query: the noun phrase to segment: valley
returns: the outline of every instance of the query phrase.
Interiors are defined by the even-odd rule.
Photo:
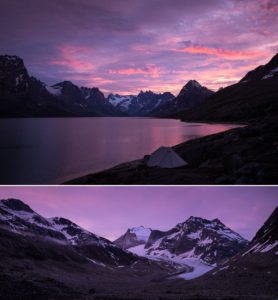
[[[241,299],[259,299],[261,294],[265,299],[270,299],[275,293],[277,285],[273,284],[277,275],[277,207],[250,243],[216,219],[211,221],[194,216],[166,232],[140,227],[130,229],[113,243],[80,227],[69,220],[59,217],[47,219],[38,214],[22,201],[14,199],[0,200],[0,222],[1,284],[0,299],[14,299],[19,293],[22,300],[31,297],[40,297],[40,299],[49,299],[55,295],[55,299],[140,299],[174,299],[178,297],[182,299],[212,299],[216,294],[219,299],[225,299],[226,295]]]

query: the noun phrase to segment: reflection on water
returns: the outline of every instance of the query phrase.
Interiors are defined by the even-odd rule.
[[[219,132],[236,127],[235,125],[195,124],[184,123],[177,120],[144,118],[46,118],[42,119],[0,119],[0,184],[55,184],[92,172],[97,172],[123,162],[140,158],[152,152],[161,146],[172,146],[190,139]]]

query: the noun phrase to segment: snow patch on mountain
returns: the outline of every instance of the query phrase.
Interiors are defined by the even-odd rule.
[[[270,70],[269,74],[266,75],[262,77],[262,81],[263,80],[273,77],[275,74],[276,73],[278,72],[278,67],[275,68],[271,70]]]
[[[46,85],[45,87],[47,91],[51,94],[56,96],[60,96],[62,93],[62,87],[58,86],[48,86]]]
[[[124,111],[128,110],[132,102],[136,97],[137,96],[129,95],[123,95],[113,94],[109,94],[107,98],[110,103],[115,107],[119,108],[123,111]]]
[[[16,222],[16,218],[22,219],[23,220],[31,224],[35,224],[36,226],[48,229],[50,229],[52,225],[38,214],[31,210],[26,209],[25,210],[23,206],[22,209],[16,209],[16,210],[11,208],[6,205],[7,201],[0,201],[0,210],[1,208],[2,212],[0,215],[0,220],[5,221],[10,225],[12,229],[16,232],[25,228],[24,224],[19,224]]]
[[[142,241],[147,242],[148,239],[151,233],[151,229],[150,228],[146,228],[143,226],[139,226],[141,227],[135,227],[130,229],[130,233],[134,233],[139,241]]]
[[[269,240],[268,240],[263,243],[257,243],[241,255],[244,256],[250,253],[262,253],[267,252],[271,250],[277,246],[278,246],[278,241],[277,241],[270,243]]]

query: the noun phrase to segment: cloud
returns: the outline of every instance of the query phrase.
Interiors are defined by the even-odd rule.
[[[160,77],[161,69],[152,64],[148,64],[147,66],[143,68],[137,67],[132,67],[124,69],[114,70],[108,70],[109,74],[113,74],[128,75],[140,75],[149,76],[155,78],[156,78]]]
[[[67,46],[62,46],[59,48],[60,52],[60,58],[56,59],[51,59],[49,62],[50,65],[54,65],[63,66],[67,68],[69,68],[77,72],[85,72],[92,71],[93,69],[93,64],[87,60],[90,58],[88,58],[92,51],[92,49],[87,47],[81,46],[73,46],[65,45]]]
[[[224,84],[237,81],[244,75],[248,68],[252,69],[268,61],[278,50],[276,43],[278,39],[277,0],[201,0],[197,1],[185,0],[101,0],[59,0],[23,0],[2,0],[0,4],[0,26],[5,29],[0,34],[0,52],[22,56],[30,73],[50,85],[62,80],[70,80],[79,85],[94,85],[107,92],[137,93],[142,89],[150,89],[160,92],[168,90],[176,94],[189,79],[196,79],[216,89]],[[230,62],[228,70],[220,66],[225,62]]]
[[[211,55],[227,59],[234,59],[238,60],[243,59],[248,59],[260,56],[262,55],[262,53],[258,51],[243,51],[231,50],[220,48],[207,47],[205,46],[192,45],[181,49],[173,49],[173,51],[178,52],[183,52],[193,54],[204,54]]]

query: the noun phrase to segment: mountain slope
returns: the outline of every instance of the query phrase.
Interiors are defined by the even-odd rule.
[[[181,111],[187,110],[192,108],[197,107],[202,103],[206,101],[206,99],[214,93],[214,92],[201,85],[195,80],[190,80],[181,90],[177,97],[166,103],[159,106],[151,111],[152,115],[160,116],[160,117],[173,115]]]
[[[176,265],[165,262],[158,262],[139,257],[129,252],[123,250],[111,242],[83,229],[69,220],[62,218],[53,218],[47,219],[41,216],[20,200],[14,199],[0,200],[0,299],[8,300],[13,299],[82,299],[97,294],[99,299],[103,299],[103,295],[126,297],[144,289],[147,283],[164,278],[177,270]]]
[[[220,90],[210,97],[201,105],[189,111],[183,111],[176,116],[189,121],[204,121],[227,122],[249,122],[263,117],[272,116],[276,116],[278,112],[278,103],[277,99],[278,95],[278,53],[265,65],[261,66],[250,72],[241,80],[236,84],[227,87]]]
[[[74,252],[79,254],[84,259],[90,259],[99,264],[116,266],[119,265],[128,265],[136,261],[136,257],[124,251],[111,242],[105,239],[87,231],[69,220],[62,218],[54,218],[48,219],[44,218],[35,212],[28,206],[21,201],[16,199],[0,200],[0,225],[14,233],[21,235],[33,236],[40,239],[51,240],[52,243],[68,245],[68,251],[72,250]]]

